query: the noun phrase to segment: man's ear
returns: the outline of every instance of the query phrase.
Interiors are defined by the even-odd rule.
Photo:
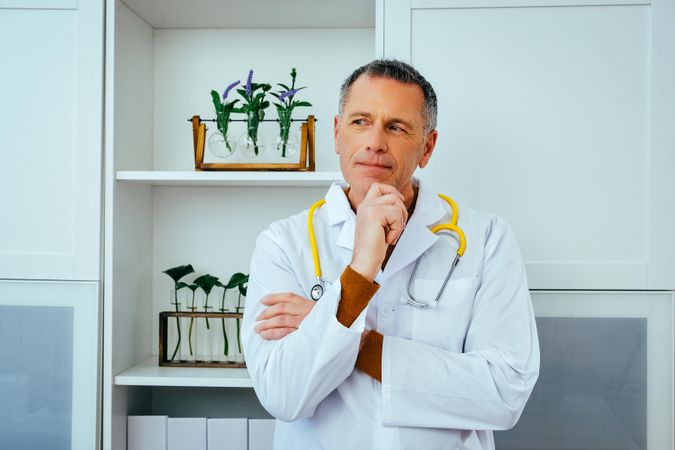
[[[334,131],[333,129],[334,135],[334,140],[335,154],[339,154],[338,140],[339,128],[340,117],[336,114],[334,117]]]
[[[435,148],[436,143],[438,135],[437,130],[434,130],[428,134],[426,139],[425,146],[425,150],[420,161],[418,165],[420,168],[424,168],[428,163]]]

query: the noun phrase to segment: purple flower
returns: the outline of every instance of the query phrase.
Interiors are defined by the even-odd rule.
[[[222,97],[224,102],[228,95],[231,89],[232,89],[237,86],[240,82],[240,80],[237,81],[229,85],[223,93],[223,95]]]
[[[249,97],[251,97],[252,93],[252,83],[253,71],[254,70],[250,69],[247,80],[246,85],[246,92]]]
[[[281,101],[282,101],[288,97],[291,97],[295,95],[300,89],[291,89],[280,94],[279,99]]]

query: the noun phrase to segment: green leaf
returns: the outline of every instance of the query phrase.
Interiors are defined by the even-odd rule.
[[[176,285],[176,290],[182,289],[183,288],[188,287],[190,286],[186,283],[182,282],[178,282]]]
[[[311,107],[312,105],[312,104],[306,101],[294,101],[293,104],[294,107]]]
[[[241,285],[248,282],[249,276],[243,273],[236,273],[231,276],[231,277],[227,284],[226,288],[229,289],[240,286]]]
[[[197,288],[198,288],[200,287],[196,284],[190,284],[189,286],[188,284],[188,288],[192,291],[194,292]]]
[[[202,288],[207,295],[208,295],[218,280],[218,278],[213,276],[209,274],[205,274],[195,279],[194,282],[197,285]]]
[[[286,91],[289,91],[290,89],[287,85],[280,83],[276,83],[280,86]]]
[[[240,285],[237,287],[239,288],[239,292],[244,296],[248,295],[247,294],[247,287],[248,286]]]
[[[190,264],[187,265],[183,265],[174,267],[166,270],[162,272],[170,276],[176,284],[184,276],[195,271]]]
[[[270,106],[270,105],[269,101],[265,101],[260,105],[262,110],[263,109],[264,109]]]
[[[249,98],[247,94],[245,89],[236,89],[236,90],[240,95],[246,99],[248,99]]]
[[[213,90],[212,89],[211,94],[211,95],[214,106],[217,113],[221,112],[223,107],[221,101],[220,102],[220,97],[217,91]]]

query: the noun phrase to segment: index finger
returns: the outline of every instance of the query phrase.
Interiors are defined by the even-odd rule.
[[[372,183],[363,200],[370,199],[374,199],[387,194],[396,194],[403,200],[404,198],[402,194],[394,187],[384,183]]]
[[[269,306],[285,302],[292,303],[301,303],[302,300],[309,300],[294,293],[290,292],[284,293],[268,294],[261,299],[261,303]]]

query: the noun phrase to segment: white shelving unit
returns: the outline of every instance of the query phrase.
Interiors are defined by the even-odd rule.
[[[168,309],[173,282],[161,271],[176,265],[191,263],[198,274],[209,273],[226,280],[233,272],[248,272],[248,262],[258,234],[272,221],[300,211],[325,194],[327,186],[342,178],[333,148],[333,121],[342,81],[355,68],[373,59],[380,41],[376,32],[375,0],[318,3],[307,0],[267,0],[246,4],[232,0],[199,0],[188,4],[155,0],[108,1],[106,15],[105,231],[103,405],[102,441],[104,450],[126,450],[126,415],[131,414],[156,414],[189,415],[206,411],[213,417],[269,417],[255,398],[246,369],[215,369],[158,367],[158,313]],[[314,114],[318,120],[316,130],[316,172],[194,172],[191,125],[184,119],[196,114],[206,118],[214,115],[209,91],[223,89],[234,80],[245,82],[249,69],[254,69],[254,82],[288,83],[292,66],[297,68],[303,98],[314,106],[297,111],[299,115]],[[270,106],[268,116],[275,119],[276,111]],[[268,140],[276,125],[268,124]]]
[[[157,368],[158,313],[169,308],[170,281],[161,271],[188,262],[199,272],[224,277],[247,268],[257,235],[273,220],[304,210],[341,176],[333,148],[332,118],[337,108],[339,85],[353,69],[379,55],[413,61],[432,83],[444,105],[439,114],[440,144],[424,177],[432,189],[452,195],[472,208],[499,213],[512,223],[528,265],[530,289],[564,289],[556,317],[573,317],[582,307],[573,305],[576,298],[599,315],[617,307],[613,296],[606,306],[573,290],[584,289],[672,289],[672,173],[672,89],[673,6],[665,0],[576,2],[488,2],[423,1],[347,0],[343,2],[200,0],[187,3],[158,0],[119,0],[106,3],[105,243],[102,442],[104,450],[125,450],[127,414],[199,414],[264,416],[244,372]],[[213,116],[209,90],[219,90],[255,69],[254,82],[288,83],[290,68],[297,67],[303,97],[315,106],[300,113],[316,115],[316,173],[260,173],[194,172],[192,133],[186,118],[198,113],[203,119]],[[673,423],[662,411],[672,411],[672,394],[653,384],[649,395],[671,398],[665,405],[649,397],[650,412]],[[664,372],[655,362],[668,368],[672,387],[672,358],[651,355],[649,376]],[[650,351],[672,340],[671,322],[651,339]],[[653,428],[648,432],[671,444],[673,436]],[[625,205],[633,205],[634,214],[625,215]],[[191,398],[193,410],[182,403]],[[611,102],[596,95],[604,91]],[[662,353],[672,355],[672,345]]]
[[[251,388],[252,384],[246,368],[229,369],[225,368],[184,368],[164,367],[158,366],[158,357],[152,356],[116,376],[115,377],[115,384],[120,386],[124,385],[137,386],[166,386],[189,387],[222,387]]]
[[[117,171],[116,180],[156,186],[203,186],[258,187],[315,187],[328,186],[334,182],[342,179],[341,172],[206,172],[184,171]]]

